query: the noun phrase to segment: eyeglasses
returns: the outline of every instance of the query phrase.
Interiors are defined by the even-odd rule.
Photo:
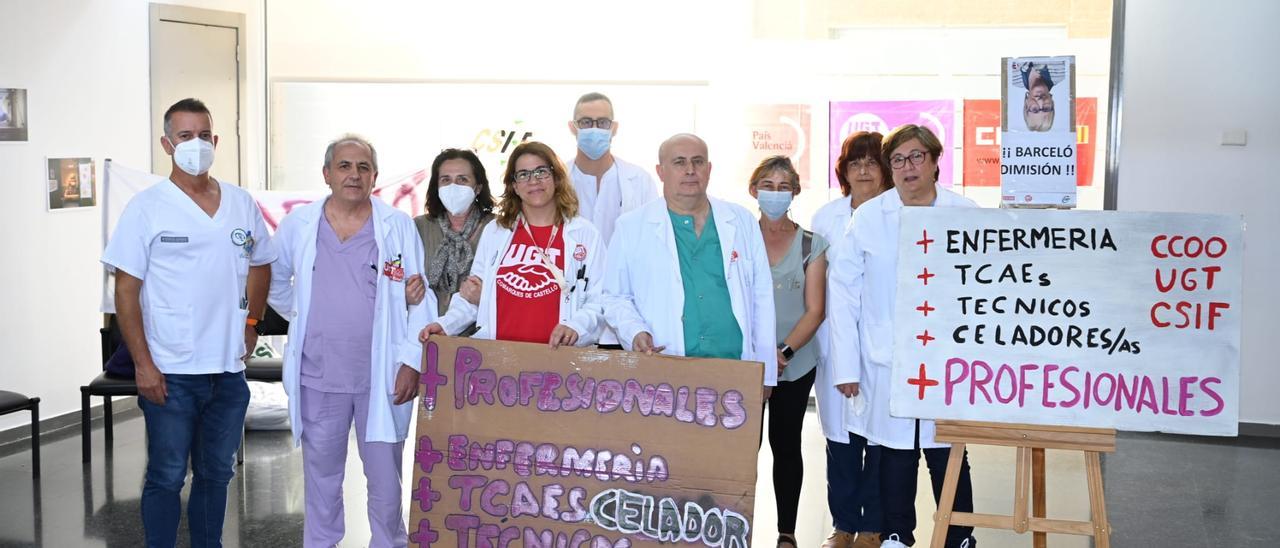
[[[1033,114],[1052,112],[1055,110],[1052,104],[1044,106],[1031,106],[1027,107],[1027,112]]]
[[[876,171],[879,167],[878,161],[868,158],[867,159],[857,160],[852,160],[847,163],[847,171],[854,172],[865,171]]]
[[[593,127],[603,129],[610,129],[613,122],[611,119],[602,117],[594,119],[585,117],[576,120],[575,123],[579,129],[588,129]]]
[[[531,178],[535,180],[542,181],[548,179],[552,173],[550,169],[546,166],[542,166],[531,170],[522,170],[514,172],[514,180],[519,183],[527,183]]]
[[[903,169],[909,161],[912,166],[920,166],[924,161],[926,154],[923,152],[917,150],[905,155],[895,155],[890,158],[891,167],[896,170]]]
[[[466,175],[459,175],[455,177],[445,176],[441,176],[437,179],[440,186],[446,186],[452,184],[468,185],[472,183],[472,179]]]

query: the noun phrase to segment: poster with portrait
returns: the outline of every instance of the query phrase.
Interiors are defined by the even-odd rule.
[[[0,142],[24,142],[28,140],[27,99],[27,90],[16,88],[0,88]]]
[[[1000,101],[992,99],[964,99],[963,104],[963,179],[965,187],[1000,187],[1001,126]],[[1075,103],[1077,131],[1076,135],[1077,187],[1091,186],[1094,180],[1097,151],[1097,117],[1098,99],[1094,97],[1077,97]]]
[[[930,129],[938,138],[944,151],[951,151],[954,146],[952,141],[955,124],[955,102],[951,100],[914,100],[910,101],[846,101],[830,103],[829,178],[830,188],[839,188],[839,183],[835,174],[835,164],[838,160],[844,139],[851,134],[861,131],[879,132],[884,136],[897,127],[907,124],[914,124]],[[937,183],[946,188],[950,188],[953,182],[953,162],[948,160],[938,162],[940,171]]]
[[[1008,206],[1073,208],[1076,204],[1077,162],[1076,152],[1075,63],[1074,55],[1054,57],[1023,57],[1002,59],[1002,102],[1000,171],[1001,175],[1002,203]]]
[[[47,163],[47,186],[48,196],[47,207],[49,211],[53,211],[96,206],[96,197],[95,186],[96,182],[94,162],[91,158],[48,158]]]

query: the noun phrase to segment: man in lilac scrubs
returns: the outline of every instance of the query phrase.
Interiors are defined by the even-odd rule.
[[[437,310],[434,295],[427,292],[420,276],[422,245],[411,217],[370,196],[377,173],[377,154],[368,142],[356,136],[345,136],[331,143],[326,153],[323,173],[332,195],[295,211],[283,220],[276,236],[285,262],[275,273],[271,304],[279,310],[289,310],[292,317],[284,373],[294,437],[303,447],[305,498],[304,545],[309,546],[336,546],[344,536],[343,482],[350,429],[354,423],[369,494],[370,547],[407,546],[407,537],[401,505],[401,467],[404,441],[418,385],[421,351],[416,335]]]

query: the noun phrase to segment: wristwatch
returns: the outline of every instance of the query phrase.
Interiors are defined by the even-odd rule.
[[[255,332],[260,336],[264,335],[263,330],[263,326],[260,320],[256,318],[250,317],[246,317],[246,325],[253,328]]]
[[[785,343],[779,343],[778,348],[784,359],[790,360],[794,355],[795,351],[789,346]]]

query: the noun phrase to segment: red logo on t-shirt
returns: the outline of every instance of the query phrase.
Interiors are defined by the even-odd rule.
[[[511,243],[500,259],[495,282],[497,313],[497,339],[504,340],[546,343],[559,320],[561,288],[555,276],[542,259],[543,250],[540,244],[548,244],[547,239],[551,237],[551,227],[532,227],[533,239],[522,226],[516,226]],[[557,229],[555,240],[547,245],[547,255],[559,270],[564,268],[562,233]]]

